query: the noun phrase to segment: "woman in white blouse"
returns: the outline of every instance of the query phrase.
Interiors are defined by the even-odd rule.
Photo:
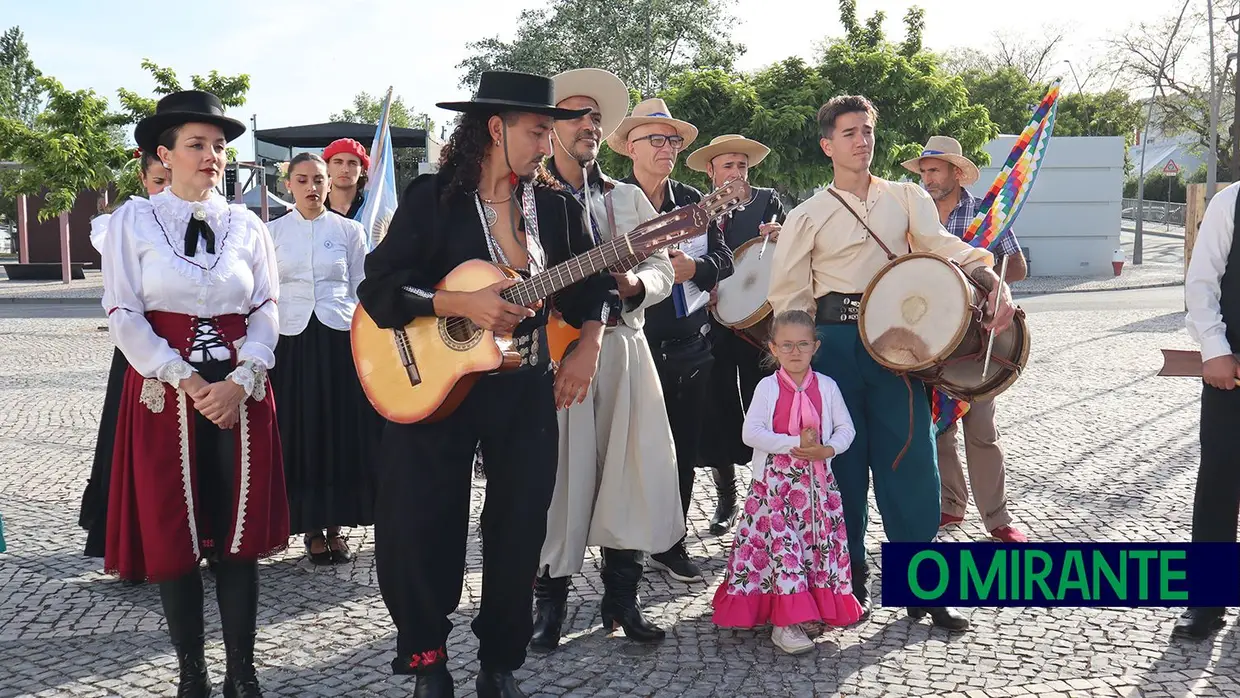
[[[307,553],[314,564],[345,563],[353,556],[340,527],[373,525],[375,490],[371,456],[384,422],[365,397],[352,358],[350,327],[357,302],[357,288],[363,277],[366,248],[364,228],[359,222],[331,213],[325,205],[330,184],[325,160],[313,153],[296,155],[288,167],[287,185],[296,205],[291,212],[268,224],[274,241],[280,279],[280,340],[276,354],[277,369],[271,373],[271,384],[279,404],[278,417],[287,485],[292,534],[303,533]]]
[[[214,191],[226,166],[226,143],[244,133],[244,125],[225,116],[218,98],[202,91],[185,91],[163,97],[154,115],[139,122],[134,135],[143,151],[156,152],[172,174],[172,186],[148,199],[132,198],[113,214],[101,253],[110,335],[130,363],[122,394],[110,482],[105,568],[123,578],[156,582],[180,668],[179,697],[209,696],[211,688],[203,652],[203,588],[198,562],[208,556],[216,561],[216,586],[227,659],[224,695],[238,698],[262,695],[252,666],[258,591],[257,560],[288,546],[288,515],[273,399],[266,382],[278,337],[277,274],[270,233],[258,218],[241,205],[231,205]]]

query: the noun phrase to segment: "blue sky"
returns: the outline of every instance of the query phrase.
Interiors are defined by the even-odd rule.
[[[426,0],[258,0],[247,2],[178,3],[128,0],[124,6],[79,0],[0,0],[0,29],[17,24],[23,29],[37,67],[74,89],[90,88],[114,101],[117,87],[146,91],[154,85],[139,65],[144,57],[174,69],[187,85],[189,75],[217,70],[224,74],[249,73],[252,81],[248,104],[229,113],[248,124],[256,113],[259,129],[327,121],[330,114],[347,106],[359,90],[381,95],[391,84],[406,102],[443,123],[452,115],[433,108],[435,102],[469,97],[469,90],[458,87],[456,65],[464,58],[466,41],[493,35],[509,38],[520,10],[543,4],[538,0],[455,0],[431,3]],[[963,45],[988,49],[995,31],[1027,31],[1031,38],[1040,36],[1043,23],[1071,27],[1070,40],[1059,53],[1072,61],[1083,81],[1082,67],[1101,53],[1103,35],[1174,10],[1166,0],[1133,0],[1086,3],[1076,0],[1040,0],[1033,22],[1014,15],[1005,8],[1022,4],[975,0],[859,0],[859,13],[865,18],[878,8],[886,12],[890,32],[900,35],[900,18],[913,3],[927,9],[926,45],[939,50]],[[739,21],[733,37],[749,47],[740,67],[752,70],[794,54],[809,57],[822,37],[840,33],[835,2],[828,0],[736,0]],[[249,133],[235,143],[243,159],[253,156]],[[1104,87],[1100,76],[1086,87]]]

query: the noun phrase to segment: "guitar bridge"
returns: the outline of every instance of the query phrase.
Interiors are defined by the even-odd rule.
[[[407,335],[403,328],[392,330],[399,357],[409,379],[411,386],[418,386],[421,382],[420,374],[413,356],[413,352]]]

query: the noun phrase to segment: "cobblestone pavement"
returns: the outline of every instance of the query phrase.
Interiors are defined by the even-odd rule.
[[[822,636],[814,653],[792,658],[773,649],[767,632],[719,631],[710,622],[710,597],[723,573],[729,536],[715,538],[706,531],[714,490],[702,476],[694,503],[690,553],[705,565],[707,584],[684,585],[651,571],[641,591],[649,614],[671,632],[658,647],[638,647],[602,631],[597,612],[601,592],[595,556],[573,583],[565,644],[552,656],[532,657],[518,676],[531,694],[579,696],[965,696],[979,698],[1006,696],[1240,695],[1240,634],[1235,617],[1213,642],[1191,643],[1168,639],[1178,609],[964,609],[974,628],[959,637],[908,619],[900,608],[878,608],[870,622]],[[176,670],[154,587],[126,585],[100,575],[98,562],[80,556],[84,535],[76,526],[77,506],[90,461],[110,349],[94,308],[5,307],[0,312],[0,505],[10,548],[0,559],[0,696],[165,696],[174,694]],[[1197,447],[1198,392],[1192,379],[1156,378],[1160,347],[1193,347],[1182,329],[1180,289],[1152,291],[1027,298],[1034,350],[1025,376],[1000,399],[999,419],[1010,464],[1007,480],[1016,524],[1041,540],[1179,540],[1188,538]],[[395,636],[377,590],[370,529],[352,532],[360,554],[353,565],[314,569],[295,549],[263,564],[258,660],[268,696],[403,696],[412,694],[412,681],[388,674]],[[472,695],[476,644],[468,625],[481,591],[479,544],[471,538],[465,591],[448,648],[459,695]],[[222,676],[223,656],[218,615],[208,601],[208,657],[217,685]],[[974,510],[963,526],[943,532],[944,540],[983,540],[985,535]],[[877,565],[881,525],[870,531],[870,554]]]

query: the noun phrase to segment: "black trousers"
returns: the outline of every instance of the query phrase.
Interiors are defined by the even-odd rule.
[[[723,468],[736,464],[747,464],[752,458],[752,449],[744,444],[741,435],[745,414],[760,380],[771,373],[772,369],[762,365],[767,354],[744,339],[734,331],[719,324],[712,317],[711,348],[714,361],[711,368],[706,411],[706,423],[710,427],[702,429],[700,460],[702,465]]]
[[[1222,390],[1203,384],[1200,429],[1201,457],[1194,502],[1192,538],[1194,542],[1237,542],[1237,527],[1240,522],[1240,445],[1235,436],[1237,427],[1240,423],[1240,389]]]
[[[651,345],[663,392],[665,405],[674,441],[683,514],[686,518],[690,507],[695,470],[699,463],[700,444],[705,417],[711,370],[714,359],[707,339],[698,333],[682,339],[664,340]]]
[[[483,376],[452,415],[437,423],[387,424],[381,445],[375,527],[376,570],[381,593],[398,632],[395,673],[409,673],[446,660],[446,641],[453,626],[448,617],[458,609],[464,579],[475,446],[480,442],[486,466],[486,497],[481,519],[483,546],[483,593],[472,628],[479,641],[479,660],[486,671],[512,671],[522,667],[532,630],[531,604],[541,548],[546,534],[546,517],[555,484],[558,453],[558,430],[551,372],[543,365],[511,373]]]
[[[235,473],[235,447],[236,430],[221,430],[195,410],[195,451],[200,504],[218,544],[230,527]],[[255,635],[258,593],[258,561],[240,561],[220,559],[216,567],[216,588],[223,632],[226,638],[243,638]],[[161,600],[172,641],[176,646],[191,647],[203,641],[203,588],[201,572],[196,568],[182,577],[159,583]],[[207,382],[223,380],[231,369],[228,362],[213,362],[194,365]]]

